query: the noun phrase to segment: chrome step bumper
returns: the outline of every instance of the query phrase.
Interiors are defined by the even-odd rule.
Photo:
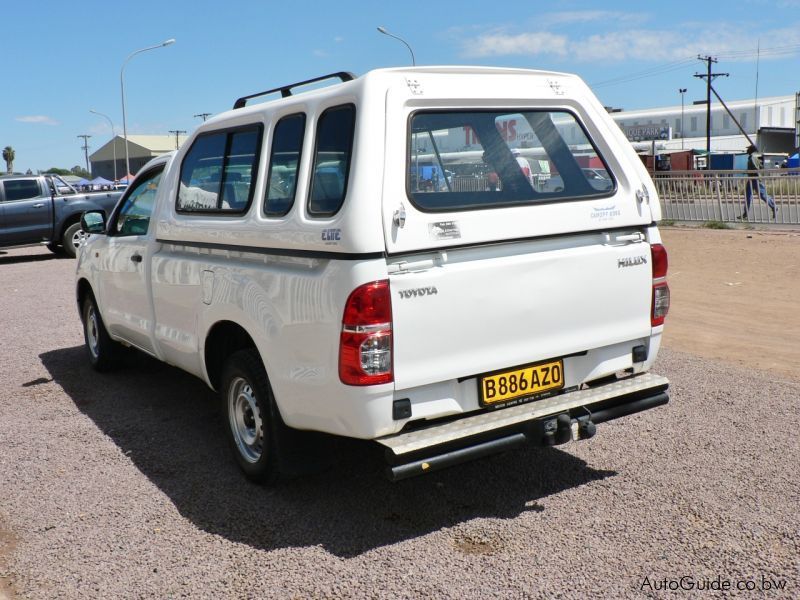
[[[600,423],[667,403],[668,379],[657,375],[644,373],[594,388],[573,391],[515,406],[494,410],[385,437],[374,440],[387,448],[387,459],[390,464],[408,463],[391,467],[389,477],[394,480],[402,479],[527,443],[540,443],[542,428],[530,429],[531,422],[541,424],[545,418],[560,415],[559,428],[568,427],[571,431],[559,433],[561,444],[566,433],[567,439],[579,439],[594,436],[594,423]],[[581,408],[585,409],[580,417],[564,419],[564,415]],[[433,453],[428,458],[419,456],[426,451]]]

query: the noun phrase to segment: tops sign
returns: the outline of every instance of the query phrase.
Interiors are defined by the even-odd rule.
[[[672,139],[672,128],[666,125],[636,125],[632,126],[620,126],[623,132],[629,141],[633,142],[657,140],[668,140]]]

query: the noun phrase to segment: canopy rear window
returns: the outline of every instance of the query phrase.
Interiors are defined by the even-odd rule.
[[[413,114],[410,121],[407,175],[407,188],[412,201],[420,210],[431,211],[488,208],[544,202],[575,200],[611,195],[617,186],[604,161],[579,121],[568,111],[525,110],[520,111],[421,111]]]

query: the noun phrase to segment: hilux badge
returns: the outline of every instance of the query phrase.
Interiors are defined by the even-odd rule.
[[[629,257],[618,259],[618,268],[623,268],[636,266],[644,264],[647,264],[647,256],[638,256],[636,257]]]

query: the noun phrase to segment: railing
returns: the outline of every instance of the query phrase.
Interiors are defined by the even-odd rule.
[[[489,189],[489,182],[487,177],[473,177],[453,176],[450,181],[452,191],[457,192],[464,192],[485,191]]]
[[[737,170],[715,171],[676,171],[656,173],[654,179],[662,206],[662,218],[666,220],[689,221],[709,221],[730,222],[739,221],[759,223],[800,224],[800,172],[796,169],[778,169],[758,172]],[[763,191],[774,200],[777,211],[774,217],[771,207],[760,196],[759,190]],[[751,205],[744,218],[748,185],[752,186]]]

